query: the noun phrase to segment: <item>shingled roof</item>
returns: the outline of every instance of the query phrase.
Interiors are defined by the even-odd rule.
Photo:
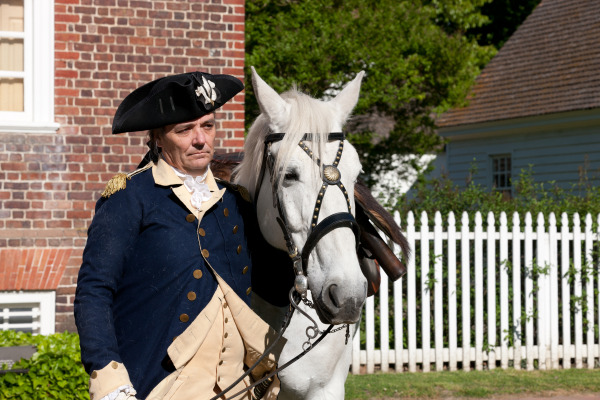
[[[451,110],[442,115],[437,122],[439,127],[446,127],[486,122],[600,107],[600,0],[543,0],[484,69],[477,79],[469,97],[468,106]]]

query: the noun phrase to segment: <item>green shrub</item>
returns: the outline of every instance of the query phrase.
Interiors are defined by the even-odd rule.
[[[13,365],[12,369],[29,369],[28,373],[23,374],[9,373],[0,375],[0,399],[38,400],[47,399],[89,399],[88,388],[89,377],[81,364],[79,338],[77,334],[67,332],[45,336],[13,331],[0,331],[0,343],[1,347],[32,345],[37,346],[37,352],[28,360],[21,360]],[[6,370],[6,364],[1,368]]]
[[[435,212],[439,211],[445,221],[450,211],[454,212],[458,226],[463,211],[468,212],[471,223],[474,219],[475,212],[480,211],[484,220],[489,212],[493,212],[498,223],[501,212],[506,212],[510,224],[513,212],[518,212],[521,216],[521,221],[523,225],[525,213],[530,211],[534,221],[541,211],[547,219],[553,211],[560,227],[560,215],[564,212],[568,214],[570,219],[576,211],[583,219],[588,212],[592,215],[595,223],[596,217],[600,212],[600,187],[596,179],[589,179],[584,169],[580,173],[580,180],[567,189],[561,188],[554,181],[544,182],[535,182],[532,166],[528,168],[523,170],[513,182],[513,192],[511,197],[506,196],[499,192],[475,183],[471,180],[465,187],[461,188],[445,176],[439,178],[429,179],[420,178],[409,195],[402,195],[394,208],[399,211],[404,221],[408,212],[412,210],[418,222],[422,211],[426,211],[430,222],[434,220]],[[471,174],[477,174],[476,169],[472,167]]]

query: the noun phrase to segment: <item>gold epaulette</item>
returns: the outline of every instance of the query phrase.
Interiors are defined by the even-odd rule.
[[[131,179],[127,174],[123,173],[117,173],[114,177],[110,179],[102,193],[102,197],[107,198],[118,191],[126,188],[126,180]]]
[[[107,198],[118,191],[126,188],[126,181],[131,179],[135,175],[152,167],[152,163],[145,166],[130,173],[129,174],[121,173],[116,174],[113,178],[110,179],[102,193],[102,197]]]
[[[246,202],[251,202],[250,194],[249,193],[247,189],[243,186],[236,184],[230,182],[219,178],[215,178],[216,181],[233,190],[238,192],[241,196]]]

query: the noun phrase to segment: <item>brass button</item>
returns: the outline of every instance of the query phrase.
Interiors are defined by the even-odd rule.
[[[207,249],[203,249],[202,251],[202,255],[206,258],[210,257],[209,256],[209,251]]]
[[[249,268],[248,266],[245,266],[243,269],[242,273],[245,274],[248,272]]]
[[[181,322],[185,322],[184,323],[189,321],[189,317],[188,315],[184,313],[185,314],[181,314],[179,318]]]
[[[246,291],[246,294],[249,295],[251,293],[252,289],[250,286]]]
[[[203,274],[201,270],[197,269],[195,271],[194,269],[193,275],[195,279],[199,279],[201,278]]]
[[[237,250],[237,254],[240,254],[242,250],[242,245],[238,245]]]
[[[98,378],[97,377],[97,371],[93,371],[91,374],[91,378],[94,379]]]
[[[190,222],[194,222],[196,218],[195,218],[194,214],[188,214],[186,217],[186,221],[192,223]]]
[[[226,331],[224,334],[224,338],[227,338],[228,337],[228,333]]]
[[[207,234],[206,233],[204,229],[203,228],[199,228],[198,231],[199,235],[203,237]]]
[[[118,363],[116,361],[112,361],[111,363],[111,367],[114,369],[117,369],[118,367]]]
[[[235,225],[233,229],[233,233],[235,234],[237,233],[239,229],[238,225]]]
[[[193,301],[197,298],[195,297],[197,297],[195,292],[191,291],[189,292],[188,292],[187,296],[188,300]]]
[[[225,217],[228,217],[229,216],[229,212],[228,208],[224,208],[224,211],[223,212]]]

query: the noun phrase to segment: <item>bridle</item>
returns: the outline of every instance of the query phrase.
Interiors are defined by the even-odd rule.
[[[296,309],[314,324],[306,328],[307,341],[302,345],[303,351],[285,364],[260,379],[231,397],[231,399],[254,388],[255,398],[261,398],[272,381],[272,377],[302,357],[318,344],[327,334],[340,330],[344,326],[334,329],[332,324],[324,331],[319,331],[317,322],[298,306],[298,296],[308,307],[315,308],[307,297],[308,284],[307,271],[308,258],[319,240],[334,229],[345,227],[351,228],[354,234],[357,248],[359,244],[360,232],[359,226],[351,212],[351,203],[346,189],[341,182],[341,175],[338,166],[342,156],[345,137],[344,133],[337,132],[328,134],[328,141],[340,140],[335,159],[331,164],[323,165],[320,159],[313,157],[313,153],[305,142],[312,140],[312,134],[306,133],[297,145],[322,169],[322,184],[317,197],[313,213],[310,222],[310,230],[301,254],[292,239],[281,202],[277,185],[278,177],[274,170],[275,158],[271,150],[271,145],[283,139],[286,133],[272,133],[267,135],[264,141],[263,159],[254,200],[256,205],[263,179],[267,168],[269,168],[272,189],[273,205],[278,211],[277,221],[281,228],[286,244],[288,255],[292,259],[295,276],[294,287],[289,291],[290,307],[278,336],[255,363],[246,370],[244,374],[228,387],[210,400],[216,400],[229,391],[255,368],[274,347],[283,335],[290,322],[293,313]],[[348,211],[335,213],[318,222],[323,199],[328,186],[337,186],[342,192],[346,200]],[[346,345],[349,338],[349,325],[346,323]],[[316,338],[315,343],[310,342]]]
[[[288,254],[292,260],[295,276],[294,289],[305,300],[308,287],[307,269],[308,259],[312,251],[320,239],[333,230],[338,228],[345,227],[351,228],[355,236],[356,246],[358,247],[360,235],[360,228],[353,215],[349,196],[345,187],[341,182],[341,174],[338,168],[343,152],[345,135],[342,131],[328,134],[328,141],[340,140],[334,161],[330,164],[323,164],[319,158],[313,158],[313,152],[305,142],[312,140],[312,134],[305,134],[298,144],[303,151],[321,168],[322,184],[315,202],[314,210],[310,222],[310,230],[301,254],[298,253],[298,248],[292,239],[280,198],[277,184],[279,175],[274,171],[275,159],[271,150],[271,145],[283,139],[285,133],[272,133],[267,135],[264,141],[263,161],[259,177],[257,191],[255,196],[257,200],[260,190],[260,186],[264,176],[266,168],[269,168],[272,190],[273,206],[277,208],[279,215],[276,219],[282,231]],[[343,194],[347,203],[348,211],[335,213],[318,222],[322,201],[328,186],[337,186]]]

